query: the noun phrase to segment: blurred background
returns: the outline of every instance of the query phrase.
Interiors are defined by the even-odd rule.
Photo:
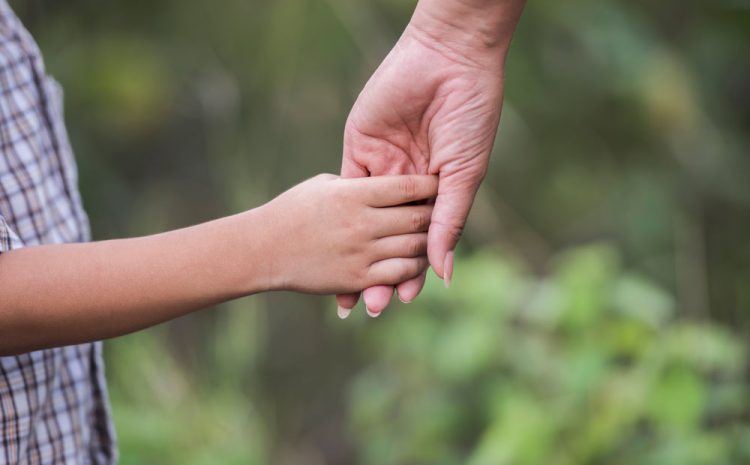
[[[531,0],[527,7],[507,63],[506,104],[489,174],[475,204],[457,259],[454,285],[448,292],[432,275],[421,298],[407,306],[397,302],[377,320],[367,319],[361,307],[345,322],[336,319],[334,299],[286,294],[254,296],[107,343],[108,375],[124,465],[327,464],[335,465],[750,464],[750,400],[747,340],[750,333],[750,5],[746,0],[686,1]],[[338,172],[344,121],[361,87],[399,35],[416,3],[404,0],[72,0],[11,2],[41,45],[49,70],[66,88],[66,119],[80,166],[81,188],[96,239],[150,234],[258,206],[295,183],[320,172]]]

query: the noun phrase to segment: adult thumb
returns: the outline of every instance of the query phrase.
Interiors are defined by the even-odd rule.
[[[478,187],[475,183],[459,182],[449,176],[444,176],[441,172],[438,196],[435,202],[428,234],[428,258],[435,273],[445,281],[447,287],[450,283],[453,272],[453,252],[460,238]]]

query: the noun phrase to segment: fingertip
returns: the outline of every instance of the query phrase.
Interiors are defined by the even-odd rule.
[[[383,312],[375,312],[371,310],[366,306],[365,307],[367,315],[371,317],[372,318],[376,318]]]
[[[402,283],[397,286],[396,290],[399,300],[403,303],[407,304],[412,302],[416,298],[423,288],[426,276],[426,270],[418,276]]]
[[[351,314],[352,310],[351,308],[345,308],[341,306],[338,306],[337,310],[337,314],[340,319],[345,319]]]
[[[388,305],[393,294],[394,287],[390,286],[384,286],[374,286],[365,290],[363,293],[363,298],[368,315],[373,316],[373,314],[379,315]]]
[[[336,296],[337,305],[342,308],[351,310],[355,307],[360,297],[360,293],[349,293],[347,294],[340,294]]]

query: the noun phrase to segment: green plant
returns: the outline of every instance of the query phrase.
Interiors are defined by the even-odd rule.
[[[599,464],[710,465],[739,463],[750,458],[745,444],[750,428],[734,418],[748,408],[748,384],[744,378],[745,346],[733,333],[717,325],[674,317],[674,299],[650,282],[621,268],[615,250],[604,245],[571,250],[557,258],[553,273],[543,278],[534,277],[513,261],[490,250],[461,260],[457,276],[467,276],[446,293],[437,280],[429,280],[422,299],[366,332],[369,349],[379,357],[356,378],[351,395],[351,425],[359,442],[361,463],[375,464],[564,465]]]

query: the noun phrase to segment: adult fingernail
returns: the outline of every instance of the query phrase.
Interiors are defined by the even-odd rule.
[[[398,295],[398,297],[399,301],[405,304],[407,304],[411,303],[411,300],[406,300],[401,297],[401,295]]]
[[[444,263],[443,271],[444,279],[444,284],[446,288],[449,288],[451,283],[453,273],[454,257],[454,253],[455,252],[451,251],[446,254],[446,257]]]
[[[341,306],[338,306],[337,311],[338,317],[341,319],[346,319],[350,314],[352,310],[353,309],[348,309]]]
[[[382,312],[372,312],[366,305],[366,312],[369,316],[373,318],[377,318],[380,314]]]

